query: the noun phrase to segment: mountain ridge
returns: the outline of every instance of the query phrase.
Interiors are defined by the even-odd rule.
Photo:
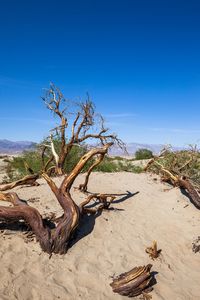
[[[33,148],[36,143],[35,143],[31,141],[11,141],[7,139],[0,139],[0,153],[3,154],[15,154],[23,152],[25,150],[29,150]]]
[[[26,150],[31,150],[37,143],[30,141],[11,141],[7,139],[0,139],[0,153],[3,154],[15,154],[20,153]],[[154,154],[156,154],[160,152],[160,151],[164,146],[164,144],[156,144],[140,143],[132,142],[130,143],[126,143],[126,145],[127,151],[130,156],[134,155],[137,150],[143,148],[151,150]],[[114,146],[110,151],[109,154],[113,156],[119,155],[123,156],[126,154],[118,147]],[[178,147],[172,147],[173,150],[181,150],[184,148]]]

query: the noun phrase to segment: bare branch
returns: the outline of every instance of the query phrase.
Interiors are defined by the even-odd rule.
[[[96,167],[103,161],[105,154],[100,154],[98,158],[96,160],[90,167],[87,172],[84,183],[79,185],[79,189],[84,192],[88,191],[87,190],[87,187],[89,179],[90,174],[91,174],[95,167]]]
[[[34,174],[32,175],[27,175],[21,179],[13,182],[11,183],[0,185],[0,191],[4,191],[6,190],[13,189],[15,187],[23,185],[39,185],[36,181],[39,177],[39,175],[38,174]]]
[[[104,146],[105,147],[100,148],[96,148],[92,149],[87,153],[83,156],[82,156],[80,160],[75,167],[70,173],[63,181],[60,188],[64,194],[65,191],[70,189],[74,181],[81,171],[87,162],[94,156],[98,154],[103,154],[107,153],[108,149],[112,146],[113,143],[109,143]]]

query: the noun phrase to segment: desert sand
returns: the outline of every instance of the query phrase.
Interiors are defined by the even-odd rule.
[[[0,233],[0,254],[1,258],[0,279],[0,300],[29,300],[47,300],[59,299],[64,300],[81,299],[90,300],[123,299],[127,298],[113,293],[109,284],[112,280],[112,276],[125,272],[136,266],[152,263],[152,271],[158,272],[155,276],[157,281],[151,294],[154,300],[200,300],[200,274],[199,270],[200,262],[200,253],[192,253],[192,243],[200,233],[200,213],[179,190],[166,184],[160,183],[159,179],[147,174],[137,174],[122,172],[120,173],[92,173],[89,185],[89,190],[94,192],[121,193],[128,191],[134,195],[126,199],[118,197],[112,207],[119,210],[104,211],[100,216],[89,216],[83,219],[82,227],[77,236],[77,241],[68,251],[66,255],[53,255],[50,260],[48,255],[42,252],[39,245],[35,240],[27,242],[25,235],[19,231],[11,231],[7,229]],[[52,211],[59,214],[61,210],[49,188],[42,179],[38,181],[42,184],[37,187],[18,187],[13,190],[23,199],[27,200],[29,204],[39,209],[41,213]],[[152,261],[144,249],[151,245],[153,240],[157,240],[158,246],[162,251],[159,259]],[[72,189],[74,198],[78,203],[86,197],[76,190]],[[74,186],[78,186],[83,180],[83,174],[77,178]]]

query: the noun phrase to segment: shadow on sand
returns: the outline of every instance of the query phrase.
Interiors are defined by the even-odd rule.
[[[86,214],[81,217],[78,227],[76,230],[72,239],[69,243],[68,248],[70,248],[76,243],[80,240],[85,237],[93,231],[95,224],[96,219],[102,214],[102,211],[100,211],[95,214],[86,215],[88,214]],[[0,223],[0,232],[1,230],[3,235],[7,230],[14,233],[17,232],[31,232],[31,228],[23,221],[11,222],[7,222],[3,221],[1,222]],[[114,204],[118,204],[125,201],[130,198],[131,198],[139,193],[139,192],[132,193],[128,191],[126,193],[119,196],[123,196],[117,199],[112,202],[112,207],[108,207],[107,211],[124,211],[124,209],[121,209],[113,207]],[[50,220],[46,219],[43,219],[44,224],[45,224],[51,229],[55,228],[55,223]],[[99,202],[95,202],[90,205],[86,206],[89,208],[95,207],[98,203]]]
[[[103,211],[100,211],[95,214],[86,215],[88,214],[83,215],[81,219],[78,227],[74,235],[74,237],[69,244],[69,248],[70,248],[75,245],[78,241],[85,237],[93,231],[95,224],[96,219],[101,215]],[[113,201],[111,205],[116,204],[123,202],[139,193],[139,191],[134,193],[127,191],[126,194],[123,194],[123,197]],[[121,209],[113,207],[110,207],[106,210],[109,211],[124,211],[124,209]],[[97,202],[87,206],[88,208],[92,208],[96,206],[97,204]]]

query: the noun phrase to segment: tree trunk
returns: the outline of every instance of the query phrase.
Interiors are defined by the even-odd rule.
[[[51,250],[52,252],[62,254],[66,253],[68,248],[68,244],[72,237],[75,230],[79,224],[80,218],[80,213],[79,208],[72,199],[70,193],[63,193],[60,191],[57,198],[64,211],[63,215],[60,219],[55,229],[52,233]]]
[[[8,207],[0,206],[0,221],[16,221],[23,220],[29,224],[41,246],[42,250],[50,254],[53,253],[57,253],[62,254],[66,253],[68,247],[68,243],[72,236],[79,223],[80,217],[80,213],[79,208],[74,202],[71,197],[69,193],[64,194],[60,193],[58,195],[58,200],[64,210],[64,213],[57,224],[54,224],[55,228],[51,229],[44,223],[42,218],[38,211],[34,208],[27,205],[27,203],[19,199],[16,193],[8,193],[6,194],[0,193],[0,200],[11,202],[15,207]]]
[[[198,193],[188,179],[179,179],[179,181],[178,182],[180,187],[185,189],[188,193],[190,197],[193,204],[199,209],[200,209],[200,197]]]
[[[30,207],[23,201],[18,198],[17,194],[13,193],[5,193],[7,194],[0,193],[0,200],[11,202],[14,207],[6,207],[0,206],[0,220],[9,221],[16,221],[23,220],[29,224],[36,236],[36,237],[44,251],[50,254],[55,253],[63,254],[67,252],[69,242],[72,238],[75,231],[79,224],[81,215],[85,213],[94,213],[101,209],[107,209],[115,197],[112,195],[95,194],[91,196],[79,206],[76,205],[71,196],[70,191],[72,184],[83,168],[89,159],[96,155],[100,154],[104,155],[111,144],[107,144],[101,148],[96,148],[91,150],[83,156],[68,176],[65,177],[59,188],[56,185],[54,181],[50,178],[46,172],[41,174],[48,184],[58,201],[63,210],[63,215],[52,224],[49,227],[48,222],[44,222],[39,212],[34,208]],[[99,207],[95,208],[97,209],[84,207],[94,198],[99,199]],[[106,200],[110,197],[110,201]]]

